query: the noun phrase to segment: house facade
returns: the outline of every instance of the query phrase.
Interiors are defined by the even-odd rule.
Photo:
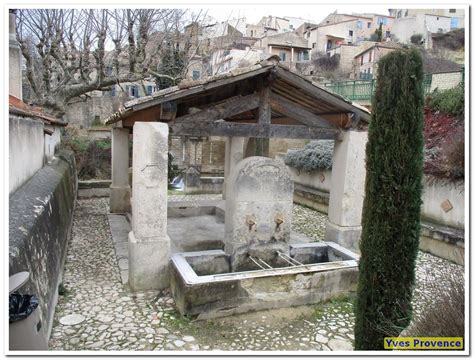
[[[310,59],[310,49],[306,40],[293,32],[286,32],[288,33],[279,34],[265,37],[256,42],[255,46],[261,49],[267,54],[276,55],[280,57],[280,63],[290,68],[294,68],[298,62],[308,62]]]
[[[376,76],[378,62],[382,56],[402,47],[396,43],[388,42],[383,43],[377,43],[356,54],[354,57],[354,72],[352,78],[356,79],[367,80],[374,79]]]
[[[464,9],[391,9],[390,13],[395,15],[392,32],[396,40],[402,43],[410,44],[412,35],[421,35],[424,46],[429,49],[433,47],[432,34],[445,33],[458,28],[464,28]]]

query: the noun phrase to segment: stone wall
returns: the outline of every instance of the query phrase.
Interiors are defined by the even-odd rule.
[[[33,175],[31,179],[10,196],[9,203],[9,275],[22,271],[29,271],[31,280],[19,290],[23,293],[34,294],[38,296],[40,304],[38,310],[41,323],[41,334],[48,340],[52,326],[53,318],[58,296],[58,286],[61,282],[63,269],[77,190],[77,178],[74,157],[71,152],[59,151],[51,161]]]
[[[432,78],[430,90],[431,92],[437,89],[440,91],[450,89],[456,87],[462,80],[462,74],[461,70],[456,72],[452,72],[440,73],[432,74]]]
[[[459,264],[464,264],[464,228],[465,204],[464,181],[455,183],[425,178],[423,182],[422,206],[421,210],[422,230],[420,238],[420,249]],[[310,207],[316,210],[327,214],[331,183],[331,170],[317,171],[310,173],[301,172],[294,168],[288,167],[295,185],[294,190],[294,202]],[[277,154],[277,159],[284,162],[285,154]]]
[[[11,194],[23,184],[43,166],[44,160],[45,139],[44,130],[44,125],[42,121],[10,115],[9,118],[9,193]]]
[[[103,124],[106,118],[118,110],[123,103],[127,101],[128,98],[126,93],[120,92],[118,96],[112,96],[109,94],[104,94],[101,96],[94,96],[83,99],[78,98],[73,101],[67,106],[65,115],[64,116],[64,120],[68,122],[69,126],[73,126],[79,128],[88,128],[97,125]]]

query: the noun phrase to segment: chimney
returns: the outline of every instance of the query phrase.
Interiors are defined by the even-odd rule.
[[[22,101],[22,81],[21,52],[19,44],[16,38],[16,10],[10,8],[9,13],[9,95],[13,95]]]

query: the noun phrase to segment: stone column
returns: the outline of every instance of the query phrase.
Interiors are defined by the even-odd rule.
[[[225,154],[224,177],[223,195],[223,199],[226,199],[226,191],[227,193],[226,187],[230,174],[235,165],[244,158],[244,147],[245,137],[229,137],[226,139]]]
[[[134,126],[133,143],[133,165],[132,208],[132,230],[129,234],[129,285],[133,291],[140,291],[150,289],[160,290],[169,286],[168,266],[170,254],[170,240],[167,234],[167,191],[168,181],[167,177],[168,163],[168,127],[165,123],[149,122],[136,122]]]
[[[328,215],[329,219],[326,229],[325,240],[335,242],[353,251],[358,251],[361,232],[361,224],[362,210],[365,191],[365,176],[366,172],[365,163],[365,150],[367,139],[367,132],[349,131],[344,131],[342,140],[337,140],[334,147],[330,195]]]
[[[20,47],[16,38],[16,19],[15,10],[10,10],[9,17],[9,94],[14,96],[22,101],[22,80],[21,63],[22,59]]]
[[[112,183],[110,187],[110,213],[125,213],[130,211],[130,194],[129,175],[128,171],[129,167],[129,134],[130,132],[128,128],[112,128]]]

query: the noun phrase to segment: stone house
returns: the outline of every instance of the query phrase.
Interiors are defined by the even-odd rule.
[[[363,41],[356,44],[341,44],[331,49],[327,50],[326,54],[330,57],[335,56],[339,56],[339,69],[343,74],[347,78],[352,78],[354,71],[354,56],[362,51],[375,44],[375,42],[367,41]]]
[[[377,69],[377,65],[380,58],[389,53],[393,51],[402,47],[400,44],[392,42],[386,42],[382,43],[376,43],[373,45],[358,53],[354,57],[354,70],[352,78],[367,80],[375,78],[375,76]]]
[[[308,62],[310,59],[310,49],[306,40],[295,33],[291,32],[281,34],[266,36],[255,43],[255,47],[259,47],[266,53],[279,56],[281,63],[291,69],[295,67],[297,63]]]
[[[428,49],[432,48],[433,44],[432,38],[432,34],[445,33],[455,29],[464,27],[464,9],[391,9],[390,11],[395,17],[392,31],[393,35],[397,41],[407,44],[411,43],[411,37],[414,35],[421,35],[424,46]]]
[[[304,35],[311,47],[313,52],[323,53],[342,44],[356,44],[364,40],[369,40],[372,34],[382,25],[383,39],[390,38],[393,20],[393,17],[376,14],[344,14],[332,13],[325,18],[320,24],[305,31]]]
[[[269,15],[271,16],[264,16],[256,25],[248,24],[246,28],[246,37],[262,38],[263,37],[291,31],[290,26],[290,20],[286,18],[278,17]]]

